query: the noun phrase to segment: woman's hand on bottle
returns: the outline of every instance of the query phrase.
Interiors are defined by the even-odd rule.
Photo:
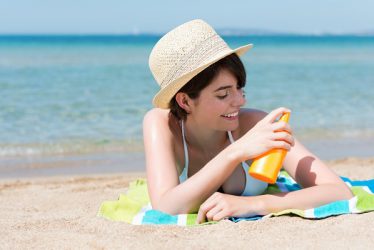
[[[275,122],[275,120],[283,114],[292,112],[288,109],[283,107],[274,110],[257,123],[254,127],[238,140],[236,142],[236,146],[240,149],[241,153],[242,160],[252,159],[257,157],[275,148],[282,149],[289,151],[294,144],[294,139],[292,135],[292,131],[290,125],[283,121],[279,121]]]

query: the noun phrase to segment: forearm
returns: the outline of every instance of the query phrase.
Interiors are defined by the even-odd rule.
[[[184,182],[163,194],[159,200],[156,209],[172,214],[197,212],[202,202],[212,195],[232,173],[240,161],[240,158],[238,152],[234,147],[230,145],[222,151],[215,157],[211,160],[199,171]]]
[[[293,208],[296,209],[301,209],[303,210],[317,207],[335,201],[349,199],[353,197],[353,195],[348,187],[344,184],[327,184],[306,188],[296,191],[286,193],[270,194],[263,195],[263,208],[261,214],[264,215],[271,213]]]

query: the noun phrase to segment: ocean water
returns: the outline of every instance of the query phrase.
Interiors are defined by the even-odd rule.
[[[160,37],[154,36],[0,36],[0,157],[8,157],[96,152],[142,152],[142,117],[152,107],[151,101],[158,88],[148,68],[148,56],[153,46]],[[255,47],[242,58],[247,70],[247,84],[245,88],[247,97],[246,107],[256,108],[269,111],[280,106],[285,106],[293,110],[290,122],[297,137],[306,142],[347,140],[357,142],[374,139],[374,37],[332,36],[248,36],[244,37],[225,37],[232,48],[252,42]]]

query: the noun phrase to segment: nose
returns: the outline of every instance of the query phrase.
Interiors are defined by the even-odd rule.
[[[242,89],[237,89],[233,99],[233,106],[239,106],[239,107],[244,105],[246,102],[246,100]]]

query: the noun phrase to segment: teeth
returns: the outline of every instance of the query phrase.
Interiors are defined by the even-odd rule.
[[[233,117],[237,116],[239,112],[237,112],[233,113],[224,115],[222,116],[229,117]]]

